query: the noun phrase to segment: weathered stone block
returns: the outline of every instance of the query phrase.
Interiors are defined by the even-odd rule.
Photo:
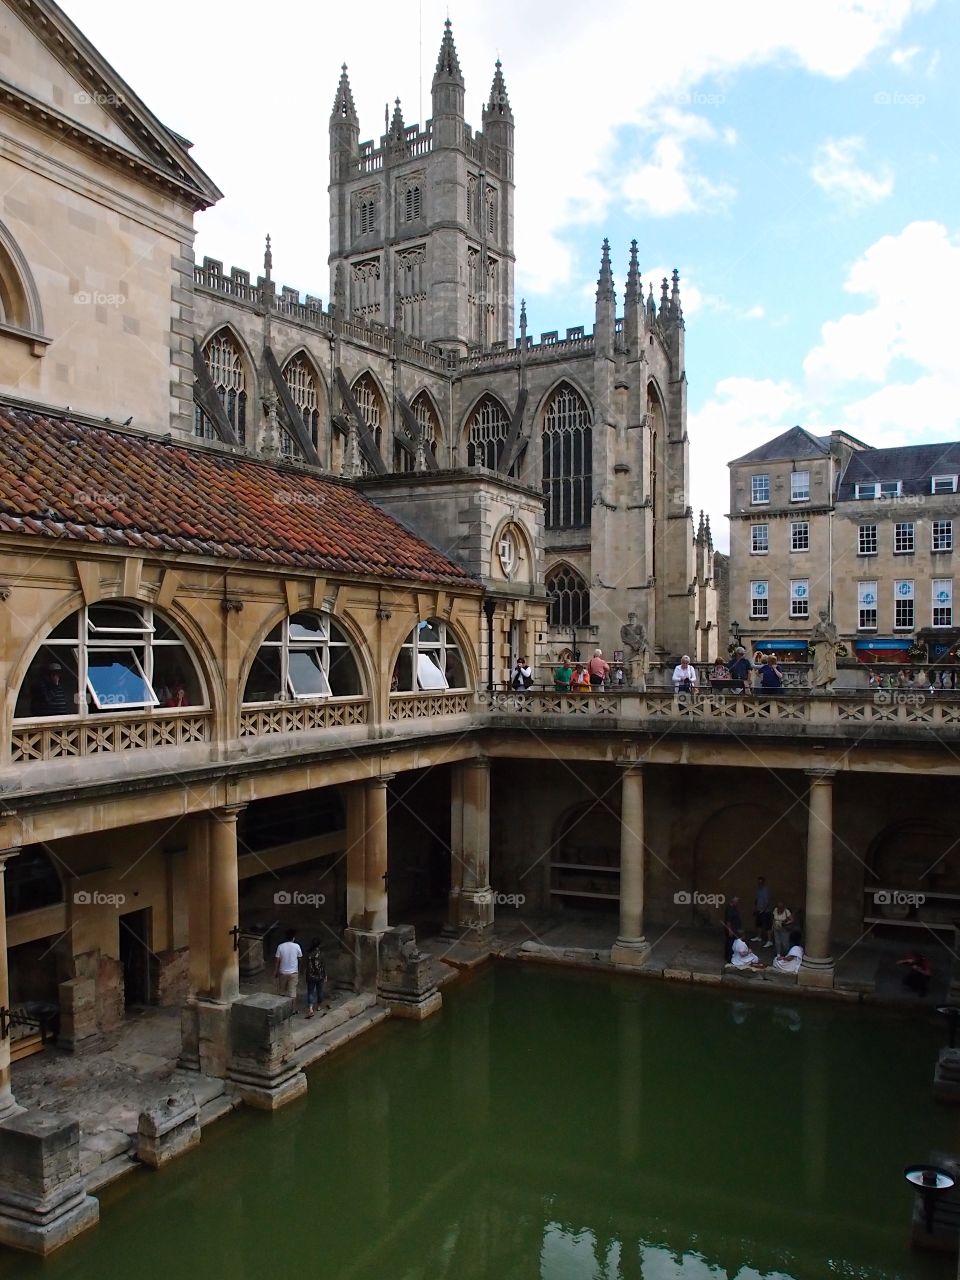
[[[137,1138],[137,1155],[142,1162],[157,1169],[200,1143],[201,1135],[198,1103],[195,1094],[185,1090],[171,1095],[140,1113]]]
[[[43,1255],[51,1252],[97,1222],[99,1215],[99,1203],[86,1193],[80,1169],[79,1123],[68,1117],[50,1113],[26,1112],[0,1125],[0,1243]]]
[[[155,968],[156,988],[155,995],[159,1005],[167,1007],[183,1004],[189,990],[189,948],[184,947],[174,950],[159,952]]]
[[[110,1031],[122,1024],[125,1014],[123,966],[119,960],[101,955],[99,960],[97,986],[97,1012],[99,1028],[103,1031]]]
[[[245,1102],[260,1109],[273,1110],[302,1095],[307,1089],[306,1077],[295,1060],[291,1021],[296,1003],[289,998],[259,993],[235,1002],[231,1009],[230,1032],[232,1050],[228,1074]]]
[[[355,991],[376,991],[379,973],[379,955],[380,933],[351,928],[347,928],[344,932],[343,938],[352,969],[346,971],[346,986]]]
[[[241,977],[253,977],[265,970],[264,944],[264,936],[261,931],[241,931],[239,938],[239,969]]]
[[[60,1016],[58,1043],[60,1047],[73,1052],[79,1052],[94,1047],[101,1042],[98,1030],[96,984],[92,978],[74,978],[59,984],[58,993]]]
[[[386,929],[380,940],[379,951],[380,972],[377,992],[380,999],[389,1006],[395,1015],[409,1018],[422,1019],[438,1011],[442,1004],[442,999],[436,985],[432,963],[429,957],[417,948],[414,926],[403,925]]]
[[[230,1055],[230,1004],[198,998],[185,1004],[181,1012],[181,1050],[178,1064],[185,1069],[199,1071],[218,1078],[226,1078]]]

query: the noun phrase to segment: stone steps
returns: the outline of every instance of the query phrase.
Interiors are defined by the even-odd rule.
[[[371,997],[372,1003],[352,1016],[343,1020],[335,1027],[312,1039],[297,1050],[294,1056],[294,1061],[301,1070],[312,1065],[389,1017],[389,1010],[376,1005],[375,998]]]

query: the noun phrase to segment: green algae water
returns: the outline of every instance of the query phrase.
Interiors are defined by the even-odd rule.
[[[445,993],[443,1013],[420,1025],[393,1020],[310,1073],[309,1095],[271,1117],[246,1111],[206,1130],[199,1150],[159,1172],[140,1170],[101,1194],[101,1225],[45,1262],[3,1251],[0,1277],[21,1280],[177,1280],[183,1278],[389,1280],[774,1280],[947,1280],[957,1264],[909,1249],[910,1194],[901,1169],[937,1150],[957,1150],[958,1112],[932,1102],[930,1080],[942,1030],[934,1023],[783,995],[734,998],[722,991],[505,964]]]

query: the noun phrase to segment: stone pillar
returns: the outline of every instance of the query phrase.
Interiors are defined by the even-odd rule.
[[[32,1111],[16,1115],[0,1125],[0,1244],[42,1255],[49,1254],[98,1221],[100,1205],[86,1191],[80,1168],[79,1122],[63,1115]]]
[[[345,981],[356,991],[376,990],[380,968],[379,951],[381,936],[388,926],[388,897],[387,886],[388,854],[387,787],[393,775],[381,775],[358,785],[363,798],[348,807],[348,841],[353,841],[353,847],[362,849],[362,880],[356,880],[359,870],[358,859],[351,864],[348,852],[348,926],[344,932],[344,942],[349,952]],[[362,911],[356,910],[362,900]],[[358,826],[362,814],[363,826]]]
[[[649,953],[650,947],[644,936],[644,885],[645,867],[643,765],[636,762],[622,764],[621,793],[621,820],[620,917],[619,934],[611,952],[611,960],[615,965],[636,967],[642,964]]]
[[[460,863],[459,924],[461,929],[472,929],[480,936],[494,921],[493,894],[490,882],[490,761],[481,757],[460,764],[461,808],[460,849],[454,848],[453,853]]]
[[[808,801],[808,819],[804,945],[804,956],[797,984],[818,987],[833,987],[834,965],[831,949],[833,859],[833,769],[811,769],[806,771],[810,781]]]
[[[239,995],[239,952],[237,948],[239,913],[237,821],[243,805],[229,805],[195,818],[190,841],[190,869],[198,872],[190,909],[190,975],[191,997],[182,1012],[182,1033],[181,1066],[221,1078],[225,1077],[230,1054],[229,1035],[229,1009]]]
[[[0,851],[0,1008],[7,1011],[10,1005],[4,874],[7,861],[19,853],[19,849],[13,848]],[[8,1030],[0,1039],[0,1123],[24,1110],[16,1104],[11,1086],[10,1039]]]
[[[380,940],[378,998],[389,1007],[394,1015],[412,1019],[421,1020],[440,1010],[442,999],[437,987],[432,959],[417,947],[414,926],[404,925],[386,929]]]
[[[388,854],[387,787],[393,775],[382,775],[368,781],[366,785],[366,830],[364,868],[365,908],[365,926],[369,931],[381,933],[388,927],[388,897],[387,888]]]
[[[265,993],[257,993],[233,1004],[231,1012],[231,1033],[232,1053],[229,1076],[246,1104],[265,1110],[275,1110],[305,1093],[307,1089],[307,1079],[296,1058],[291,1021],[296,1011],[294,1000]]]
[[[345,788],[346,812],[346,833],[347,845],[345,857],[346,865],[346,925],[352,928],[365,928],[364,914],[365,908],[365,869],[364,862],[366,823],[366,785],[362,783],[352,783]]]
[[[450,774],[451,792],[450,889],[449,893],[447,922],[443,931],[446,936],[458,937],[460,933],[460,897],[463,880],[462,846],[463,840],[463,770],[457,767],[453,767]]]

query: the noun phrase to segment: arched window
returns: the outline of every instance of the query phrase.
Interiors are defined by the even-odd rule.
[[[472,226],[479,225],[479,187],[478,178],[474,175],[469,175],[467,183],[467,206],[466,213],[467,223]]]
[[[423,442],[424,451],[429,452],[436,462],[441,438],[440,425],[432,402],[427,392],[421,391],[411,403],[411,409],[417,422],[419,434]],[[410,455],[408,450],[397,444],[395,448],[394,461],[394,470],[403,473],[413,472],[416,468],[416,458]]]
[[[326,615],[303,612],[287,617],[271,631],[257,653],[245,685],[243,704],[355,696],[363,694],[359,669],[351,644],[342,631]]]
[[[179,633],[150,606],[121,602],[90,605],[64,620],[49,633],[31,663],[17,697],[15,719],[93,715],[133,710],[148,711],[158,708],[202,708],[208,704],[200,674],[188,646]]]
[[[486,227],[488,235],[495,238],[497,234],[498,195],[495,189],[488,187],[485,192],[486,210]]]
[[[382,443],[383,425],[386,419],[386,409],[382,397],[375,381],[370,373],[363,373],[355,381],[351,389],[355,401],[373,437],[378,451],[382,454]],[[361,474],[370,474],[370,465],[361,451]]]
[[[43,323],[38,292],[27,262],[16,241],[4,225],[0,222],[0,322],[25,334],[38,335],[42,333]]]
[[[557,388],[548,401],[544,415],[542,439],[542,483],[546,504],[545,524],[547,528],[574,528],[589,525],[592,496],[592,430],[589,410],[583,398],[565,382]]]
[[[283,375],[293,401],[302,419],[305,429],[316,447],[318,443],[320,398],[317,381],[309,364],[303,355],[297,355],[287,362],[283,371]],[[294,440],[287,431],[281,431],[281,451],[284,456],[296,456],[299,452]]]
[[[372,196],[360,200],[358,206],[358,234],[363,236],[376,230],[376,201]]]
[[[588,585],[582,576],[567,564],[560,564],[547,575],[546,586],[549,605],[549,622],[551,626],[561,628],[574,628],[590,626],[590,597]]]
[[[244,444],[246,440],[247,387],[242,354],[236,342],[228,331],[224,330],[212,336],[204,348],[203,354],[211,379],[220,399],[227,417],[240,443]],[[195,434],[207,439],[218,439],[218,434],[198,404],[195,408]]]
[[[467,688],[466,670],[458,644],[447,623],[436,619],[419,622],[401,649],[391,684],[391,692],[430,691]]]
[[[64,899],[63,885],[55,864],[46,851],[39,845],[24,846],[19,855],[9,861],[6,867],[4,888],[6,903],[6,915],[11,916],[61,903]]]
[[[491,395],[485,395],[476,406],[470,418],[468,429],[468,467],[482,466],[495,471],[502,457],[510,425],[508,416],[501,403]],[[516,473],[511,468],[511,475]]]
[[[404,194],[403,215],[405,221],[412,221],[420,218],[422,211],[422,191],[419,185],[408,186]]]

